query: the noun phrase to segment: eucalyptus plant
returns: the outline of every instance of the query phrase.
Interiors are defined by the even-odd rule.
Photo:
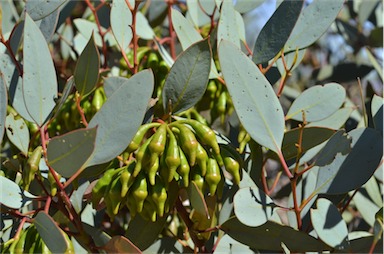
[[[98,1],[29,0],[25,1],[1,1],[0,106],[1,169],[1,252],[6,253],[110,253],[206,253],[301,252],[382,252],[383,217],[382,210],[383,107],[382,88],[382,26],[383,4],[379,1],[314,0],[310,1],[189,0],[181,1],[102,0]],[[344,40],[350,62],[336,61],[326,38],[337,35]],[[320,58],[329,49],[327,65]],[[309,67],[313,75],[305,74]]]

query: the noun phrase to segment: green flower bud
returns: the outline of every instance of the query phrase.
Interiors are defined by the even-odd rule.
[[[140,173],[135,180],[135,181],[132,186],[130,192],[136,202],[136,211],[139,213],[141,213],[143,209],[144,201],[146,199],[148,195],[147,184],[147,180],[144,173]]]
[[[160,125],[160,123],[148,123],[150,124],[145,124],[139,127],[139,128],[129,145],[126,150],[129,153],[136,151],[139,148],[142,141],[144,137],[148,130],[155,127]]]
[[[207,168],[207,172],[205,176],[205,180],[207,183],[209,187],[210,194],[213,195],[216,193],[216,190],[219,183],[221,179],[221,171],[219,166],[214,158],[208,158]]]

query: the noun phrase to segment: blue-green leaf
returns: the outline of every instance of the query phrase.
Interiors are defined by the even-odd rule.
[[[319,39],[324,32],[325,32],[335,19],[343,6],[345,1],[343,0],[313,0],[310,5],[303,9],[293,30],[285,46],[285,51],[290,51],[307,47]]]
[[[324,119],[318,121],[314,121],[306,125],[306,127],[321,127],[328,128],[336,130],[341,128],[346,122],[352,113],[355,109],[351,107],[344,107],[339,109],[334,113],[328,117]]]
[[[271,17],[267,22],[260,32],[259,36],[257,38],[255,46],[253,52],[253,61],[256,63],[263,63],[268,61],[274,57],[283,48],[295,25],[301,11],[303,5],[303,1],[283,1],[278,7]]]
[[[71,93],[74,86],[74,79],[72,75],[67,81],[62,92],[62,95],[57,103],[56,107],[55,108],[55,114],[53,118],[56,118],[60,111],[66,101],[68,97]]]
[[[66,233],[62,231],[56,224],[52,217],[45,212],[41,210],[34,219],[34,224],[39,234],[44,242],[52,253],[66,253],[71,247],[69,246],[69,242],[64,235]]]
[[[280,103],[271,85],[265,77],[251,60],[234,45],[227,41],[221,41],[219,49],[219,57],[220,63],[227,87],[233,101],[236,112],[239,117],[241,123],[255,141],[261,145],[266,147],[279,154],[283,139],[285,124],[283,111]]]
[[[331,115],[338,110],[343,103],[346,97],[346,92],[344,88],[340,85],[336,83],[329,83],[323,86],[320,85],[314,86],[304,91],[292,104],[286,116],[286,119],[292,119],[300,121],[303,121],[302,113],[304,110],[306,121],[310,122],[314,121],[318,121],[323,119]]]
[[[7,102],[8,100],[7,89],[4,77],[1,73],[0,75],[0,144],[2,144],[3,137],[5,128],[6,115],[7,111]]]
[[[123,84],[128,80],[127,78],[123,77],[109,77],[104,80],[104,90],[107,98],[108,98]]]
[[[319,168],[315,192],[319,193],[336,194],[345,193],[358,188],[365,184],[374,173],[379,165],[383,155],[382,138],[381,134],[376,130],[369,128],[359,128],[347,133],[352,139],[352,150],[347,155],[338,154],[331,164],[323,166]]]
[[[218,24],[217,37],[218,45],[219,47],[219,43],[223,40],[229,41],[231,42],[239,48],[240,48],[240,38],[237,30],[236,17],[236,12],[234,9],[232,1],[223,1],[221,7],[221,12]]]
[[[113,236],[103,248],[109,253],[141,253],[141,250],[136,247],[130,240],[122,236],[116,235],[117,236]]]
[[[55,99],[57,96],[57,84],[56,73],[51,55],[46,41],[38,27],[30,17],[26,13],[24,29],[24,44],[23,57],[24,61],[23,88],[23,95],[25,104],[28,112],[32,119],[40,126],[44,124],[55,105]]]
[[[143,39],[148,40],[152,40],[155,36],[155,34],[153,30],[149,24],[147,19],[142,12],[137,12],[136,15],[136,22],[137,20],[136,27],[136,31],[138,36]]]
[[[5,177],[1,176],[0,177],[0,184],[1,188],[0,203],[10,208],[18,209],[31,203],[33,198],[35,198],[35,196],[26,191],[22,190],[20,186],[18,185],[13,181]]]
[[[383,133],[383,98],[379,96],[375,95],[374,95],[371,102],[371,112],[375,129]]]
[[[190,202],[191,202],[191,207],[198,213],[203,216],[207,218],[209,218],[209,214],[207,205],[205,201],[204,196],[197,186],[195,182],[192,181],[188,187],[188,189],[187,189]]]
[[[293,252],[323,251],[330,250],[330,247],[319,241],[306,233],[302,231],[298,231],[288,226],[285,226],[275,222],[269,221],[262,225],[257,227],[250,227],[241,223],[236,217],[232,217],[219,227],[234,239],[252,248],[260,250],[281,251],[281,241]]]
[[[257,187],[251,187],[247,188],[242,188],[237,191],[234,197],[234,210],[235,214],[241,223],[248,226],[252,227],[256,227],[261,225],[265,223],[272,215],[275,204],[273,202],[271,198],[264,193]]]
[[[44,18],[49,15],[56,10],[61,6],[67,2],[69,0],[34,0],[32,1],[27,1],[25,6],[26,10],[26,11],[33,20],[39,20]]]
[[[316,209],[311,209],[311,221],[314,228],[317,234],[321,240],[330,246],[338,250],[344,250],[349,247],[348,232],[347,226],[336,206],[333,205],[332,202],[324,198],[317,199]]]
[[[193,26],[180,12],[175,9],[172,9],[172,16],[173,26],[180,42],[183,49],[184,50],[185,50],[192,45],[192,44],[197,42],[203,40],[203,37],[197,32]],[[218,77],[218,73],[215,65],[212,59],[211,62],[211,67],[210,78],[214,78]]]
[[[128,7],[127,2],[119,0],[114,0],[112,4],[111,13],[110,15],[112,31],[119,45],[123,52],[128,52],[130,43],[133,37],[132,30],[130,26],[132,25],[132,13]]]
[[[78,18],[73,20],[73,22],[81,35],[81,36],[87,40],[89,39],[93,33],[95,41],[95,42],[98,47],[102,47],[102,39],[99,33],[98,27],[96,23],[80,18]],[[101,27],[101,31],[105,34],[104,38],[108,45],[112,47],[115,46],[117,42],[111,32],[107,31],[107,29],[103,27]],[[78,48],[77,49],[75,44],[76,51]]]
[[[165,82],[163,92],[163,106],[166,111],[172,111],[172,113],[176,113],[184,111],[194,106],[202,97],[206,89],[210,70],[211,60],[211,52],[208,38],[192,45],[178,56],[169,73]],[[168,108],[170,102],[172,108]]]
[[[375,213],[379,211],[380,207],[370,200],[367,196],[363,194],[361,190],[360,190],[353,196],[353,200],[356,207],[359,212],[366,223],[372,227],[374,226],[375,220]]]
[[[100,56],[97,47],[96,47],[93,35],[92,34],[86,46],[79,57],[77,61],[74,73],[74,79],[76,88],[82,97],[83,97],[90,93],[95,87],[97,83],[99,76]]]
[[[114,92],[103,105],[102,107],[90,121],[88,127],[91,128],[98,126],[94,152],[91,157],[91,159],[87,162],[87,166],[97,165],[111,160],[122,152],[126,148],[141,124],[144,117],[147,106],[152,94],[154,86],[154,79],[152,71],[148,70],[144,70],[136,74],[129,79]]]
[[[256,0],[252,1],[248,0],[237,0],[234,7],[235,9],[236,10],[241,13],[245,13],[250,11],[256,8],[260,5],[264,3],[265,0]]]
[[[254,251],[250,249],[250,247],[237,241],[229,236],[230,235],[225,234],[224,236],[219,239],[219,242],[215,249],[215,253],[237,253],[248,254],[252,254],[256,253]]]
[[[19,118],[15,118],[15,116],[11,113],[6,117],[5,121],[5,125],[7,136],[12,143],[26,156],[28,155],[28,148],[30,140],[30,137],[28,128],[23,118],[17,117]]]
[[[82,169],[82,167],[94,151],[96,134],[96,127],[91,129],[80,129],[67,133],[63,135],[52,138],[48,144],[47,149],[47,157],[49,165],[62,176],[68,178],[75,174],[77,171]]]
[[[36,21],[36,23],[38,26],[47,42],[50,42],[53,34],[56,29],[57,24],[59,16],[59,10],[56,10],[50,14],[42,19],[38,21]]]

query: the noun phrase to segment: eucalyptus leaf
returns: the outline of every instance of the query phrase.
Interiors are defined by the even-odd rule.
[[[73,20],[73,22],[78,30],[84,39],[88,40],[91,36],[93,33],[94,35],[95,42],[98,47],[102,47],[103,43],[96,23],[84,19],[78,18]],[[101,26],[101,31],[105,34],[104,38],[108,44],[108,45],[112,47],[116,45],[116,41],[114,37],[111,33],[112,32],[108,32],[106,28],[102,27]]]
[[[145,254],[151,254],[156,253],[160,254],[173,253],[187,253],[185,252],[184,247],[180,242],[173,238],[171,237],[165,236],[159,239],[144,251],[142,252]]]
[[[237,0],[234,7],[235,9],[236,10],[241,13],[245,13],[250,11],[256,8],[264,2],[266,0],[255,0],[251,1],[247,0]]]
[[[125,1],[117,0],[112,1],[111,15],[110,13],[111,25],[112,31],[123,53],[129,51],[129,46],[133,36],[131,27],[132,23],[132,13],[129,8]]]
[[[234,197],[234,210],[235,214],[239,221],[245,225],[252,227],[256,227],[261,225],[265,223],[272,215],[273,209],[275,205],[272,199],[264,193],[257,187],[251,187],[247,188],[242,188],[237,191]]]
[[[56,118],[60,112],[61,109],[69,96],[70,95],[75,84],[74,83],[74,79],[72,75],[67,81],[62,92],[62,96],[60,97],[58,102],[57,103],[55,107],[55,111],[56,111],[53,118]]]
[[[46,41],[38,27],[27,13],[25,19],[24,32],[23,57],[24,61],[23,74],[23,94],[25,105],[30,116],[39,126],[43,125],[47,119],[55,105],[55,99],[57,96],[57,84],[56,71],[54,67],[52,58]]]
[[[121,86],[125,83],[128,79],[124,77],[109,77],[104,80],[104,90],[107,98],[108,98]]]
[[[67,24],[63,24],[58,30],[58,33],[60,30],[61,37],[64,39],[60,40],[60,47],[62,56],[64,60],[67,60],[73,53],[72,48],[70,47],[73,41],[74,37],[73,27],[72,26]]]
[[[379,96],[375,95],[374,95],[371,102],[371,112],[374,124],[375,129],[382,133],[383,133],[383,98]]]
[[[318,121],[314,121],[306,125],[306,127],[321,127],[328,128],[336,130],[341,128],[346,122],[348,120],[352,113],[355,109],[351,107],[345,107],[339,109],[327,118]]]
[[[150,40],[154,39],[155,35],[154,31],[153,30],[149,24],[147,18],[141,12],[137,12],[136,15],[136,29],[137,35],[141,38],[146,40]]]
[[[183,49],[184,50],[185,50],[192,45],[192,44],[197,42],[203,40],[203,38],[200,34],[200,33],[196,31],[192,24],[178,11],[176,9],[172,9],[171,13],[173,22],[173,26],[180,42]],[[217,78],[219,74],[213,61],[212,59],[211,62],[211,69],[209,78]]]
[[[352,139],[352,149],[347,155],[338,154],[332,163],[319,168],[318,178],[315,192],[319,193],[336,194],[345,193],[358,188],[365,184],[374,173],[378,166],[383,155],[382,138],[380,133],[370,128],[359,128],[347,133]]]
[[[316,203],[316,209],[311,209],[311,218],[312,224],[317,234],[321,240],[330,246],[338,250],[344,250],[349,247],[348,232],[347,225],[341,216],[336,206],[333,205],[332,202],[324,198],[319,198]]]
[[[375,215],[380,209],[380,207],[370,200],[362,191],[358,191],[353,197],[354,204],[364,220],[369,226],[373,227],[375,222]]]
[[[220,45],[219,43],[223,40],[229,41],[231,42],[239,48],[240,48],[240,38],[237,30],[236,17],[236,12],[234,9],[232,1],[223,1],[221,6],[221,10],[220,17],[218,22],[218,26],[217,35],[218,46]]]
[[[36,22],[39,26],[39,28],[47,42],[50,42],[53,34],[56,29],[57,24],[59,15],[59,10],[56,10],[50,14],[42,19]]]
[[[251,60],[234,45],[227,41],[221,41],[219,49],[219,57],[220,63],[225,80],[237,114],[242,124],[249,134],[257,143],[270,149],[279,154],[282,143],[284,132],[285,124],[283,112],[281,105],[271,85],[265,77]]]
[[[26,11],[33,20],[39,20],[45,18],[67,2],[69,0],[34,0],[32,1],[27,1],[25,7]]]
[[[235,217],[233,217],[220,226],[221,229],[234,239],[252,248],[253,249],[260,250],[281,251],[281,241],[293,252],[306,252],[311,251],[315,252],[329,250],[332,249],[320,241],[301,231],[298,231],[288,226],[285,226],[275,222],[269,221],[258,227],[250,227],[243,224]]]
[[[283,1],[278,7],[271,17],[264,26],[260,32],[257,38],[255,46],[253,52],[253,61],[256,63],[264,63],[272,59],[275,55],[281,51],[289,37],[295,25],[301,11],[303,5],[303,1]]]
[[[30,140],[30,136],[28,127],[25,122],[21,117],[16,117],[11,113],[6,117],[5,122],[5,126],[8,139],[25,155],[23,156],[28,156],[28,148]]]
[[[250,254],[254,254],[255,252],[251,250],[248,246],[230,237],[229,235],[225,234],[224,236],[220,238],[218,244],[215,249],[214,253],[239,253]]]
[[[56,224],[52,217],[45,212],[41,210],[34,219],[34,224],[39,234],[44,242],[52,253],[66,253],[69,248],[70,248],[69,243],[64,235],[65,234]]]
[[[321,120],[331,115],[338,110],[343,103],[346,97],[346,92],[344,88],[340,85],[336,83],[329,83],[323,86],[314,86],[304,91],[292,104],[286,116],[286,119],[292,119],[300,121],[303,121],[303,111],[305,115],[305,120],[309,122]]]
[[[135,134],[141,124],[145,114],[147,106],[152,94],[154,86],[154,78],[151,70],[143,70],[130,78],[113,93],[103,105],[101,109],[96,113],[89,123],[88,128],[92,128],[98,126],[94,152],[86,165],[89,166],[105,163],[111,160],[124,151]]]
[[[172,67],[166,79],[163,90],[163,106],[166,111],[172,111],[172,113],[178,113],[186,110],[194,106],[203,96],[207,86],[211,62],[211,52],[208,38],[193,44],[187,49],[179,55]],[[170,102],[171,108],[168,108]]]
[[[52,138],[48,144],[47,149],[47,157],[49,165],[62,176],[68,178],[72,176],[77,172],[82,169],[86,162],[93,152],[95,147],[95,143],[97,128],[93,128],[85,129],[80,129],[67,133],[63,135]]]
[[[207,205],[205,201],[204,196],[197,186],[195,182],[193,180],[189,185],[187,190],[190,202],[191,202],[191,207],[198,213],[203,216],[207,218],[209,218],[209,214]]]
[[[19,185],[18,185],[13,181],[5,177],[1,176],[0,177],[0,184],[1,188],[0,203],[10,208],[17,209],[21,208],[27,205],[29,205],[36,196],[32,195],[32,194],[24,190],[23,191]]]
[[[109,253],[142,253],[130,240],[122,236],[116,236],[118,235],[114,236],[113,236],[104,247],[105,250]]]
[[[76,65],[74,73],[74,80],[76,88],[82,97],[84,97],[90,93],[95,87],[99,78],[99,74],[100,58],[98,50],[95,44],[94,38],[92,34],[87,44],[78,59]]]
[[[5,128],[6,117],[7,111],[8,93],[7,92],[6,82],[3,75],[0,72],[0,144],[2,144],[3,137]]]
[[[83,197],[83,196],[87,188],[89,187],[90,183],[89,181],[86,181],[80,185],[76,190],[74,190],[70,198],[71,204],[72,202],[73,207],[77,213],[81,213],[82,222],[87,222],[85,221],[86,213],[90,210],[84,211],[85,210],[87,209],[85,207],[83,211]],[[92,212],[87,214],[93,215]],[[93,216],[92,215],[92,220],[93,218]]]
[[[344,0],[313,0],[307,7],[303,9],[293,30],[285,46],[285,51],[292,51],[297,49],[305,48],[309,46],[320,38],[322,34],[326,32],[329,27],[333,22],[336,18],[339,12],[342,8],[344,4]]]

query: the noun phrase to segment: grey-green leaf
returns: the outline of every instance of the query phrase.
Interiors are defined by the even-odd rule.
[[[359,128],[347,133],[352,139],[352,151],[346,155],[337,154],[335,160],[330,164],[319,168],[315,192],[319,193],[336,194],[345,193],[358,188],[365,184],[374,173],[379,165],[383,155],[382,138],[381,134],[375,130],[370,128]],[[346,182],[346,176],[348,179]]]
[[[47,157],[49,165],[62,176],[68,178],[74,175],[79,170],[83,169],[83,166],[93,152],[95,147],[96,132],[96,126],[95,128],[85,129],[80,129],[67,133],[63,135],[52,138],[48,144],[47,149]]]
[[[352,113],[355,109],[351,107],[344,107],[339,109],[334,113],[328,117],[324,119],[317,121],[312,122],[306,125],[306,127],[321,127],[328,128],[336,130],[341,128],[346,122]]]
[[[257,38],[255,46],[253,52],[253,61],[256,63],[263,63],[268,61],[274,57],[283,48],[295,25],[301,11],[303,5],[303,1],[283,1],[278,7],[271,17],[267,22],[260,32],[259,36]]]
[[[330,250],[330,247],[328,246],[302,231],[298,231],[288,226],[285,226],[272,221],[268,221],[264,224],[258,227],[250,227],[243,224],[234,216],[219,227],[234,239],[252,248],[260,250],[281,251],[281,241],[293,252],[298,252],[319,251]]]
[[[348,232],[347,226],[336,206],[332,204],[332,202],[324,198],[317,199],[316,209],[311,209],[311,221],[314,228],[317,234],[321,240],[330,246],[338,250],[344,250],[349,247]]]
[[[128,7],[126,1],[116,0],[112,1],[111,15],[110,13],[111,25],[112,31],[116,39],[116,40],[123,52],[128,52],[130,43],[133,37],[132,30],[130,26],[132,25],[132,13]]]
[[[252,138],[259,144],[279,153],[281,147],[284,134],[285,123],[284,118],[284,114],[280,103],[271,85],[265,77],[251,60],[234,45],[227,41],[221,41],[219,49],[219,58],[222,71],[229,92],[233,101],[236,112],[241,122]]]
[[[188,187],[188,189],[187,189],[190,202],[191,202],[191,207],[196,210],[195,211],[201,215],[206,217],[209,218],[208,208],[204,198],[204,196],[197,186],[195,182],[192,181]]]
[[[263,4],[264,0],[256,0],[252,1],[246,0],[237,0],[234,7],[235,9],[236,10],[241,13],[245,13],[252,10],[256,8],[260,5]]]
[[[239,48],[240,48],[240,38],[237,30],[236,17],[236,12],[234,9],[232,1],[223,1],[221,7],[221,12],[218,24],[217,37],[218,47],[219,43],[223,40],[229,41],[231,42]]]
[[[5,121],[5,125],[7,136],[12,143],[26,156],[28,155],[28,148],[30,140],[30,136],[28,128],[25,122],[22,117],[15,118],[15,116],[11,113],[6,117]]]
[[[42,19],[50,14],[56,10],[61,6],[67,2],[69,0],[35,0],[31,1],[27,1],[25,7],[27,12],[33,20],[38,20]]]
[[[0,75],[0,144],[2,144],[3,137],[5,128],[6,115],[7,111],[7,104],[8,98],[7,89],[4,77],[1,73]]]
[[[86,46],[79,57],[77,61],[74,73],[74,79],[76,88],[82,97],[83,97],[90,93],[95,87],[97,83],[99,76],[100,56],[94,40],[93,34],[92,34]]]
[[[382,133],[383,133],[383,98],[379,96],[375,95],[374,95],[371,102],[371,112],[375,129],[376,129]]]
[[[211,52],[208,38],[207,38],[192,45],[178,56],[169,73],[165,82],[163,92],[163,104],[164,108],[167,112],[171,110],[174,113],[182,112],[194,106],[202,97],[206,89],[211,65]],[[172,108],[168,108],[170,102]]]
[[[320,85],[314,86],[304,91],[292,104],[286,116],[286,119],[292,119],[300,121],[303,121],[302,114],[304,110],[306,121],[310,122],[314,121],[318,121],[323,119],[331,115],[339,109],[344,102],[346,96],[346,92],[344,88],[340,85],[336,83],[329,83],[323,86]]]
[[[335,19],[340,11],[344,4],[344,0],[313,0],[310,5],[303,9],[293,30],[285,46],[285,51],[290,51],[307,47],[319,39],[324,32],[325,32]]]
[[[20,186],[18,185],[13,181],[5,177],[1,176],[0,177],[0,184],[1,188],[0,203],[10,208],[18,209],[31,203],[33,198],[35,198],[35,196],[26,191],[22,190]]]
[[[116,235],[112,237],[104,247],[105,250],[109,253],[142,253],[130,240],[124,237],[119,235]]]
[[[255,252],[251,250],[248,246],[237,241],[229,236],[230,235],[225,234],[224,236],[219,239],[219,242],[215,249],[215,253],[235,253],[250,254],[254,254]]]
[[[44,242],[52,253],[65,253],[69,247],[64,235],[65,234],[56,224],[52,217],[45,212],[41,210],[34,219],[34,224],[36,228]]]
[[[97,165],[111,160],[122,152],[126,148],[141,124],[144,117],[147,106],[152,94],[154,86],[154,77],[151,70],[143,70],[130,78],[113,93],[103,105],[102,107],[90,121],[88,127],[91,128],[98,126],[94,152],[91,157],[91,159],[87,162],[87,166]]]
[[[127,78],[123,77],[109,77],[104,80],[104,90],[107,98],[108,98],[123,84],[128,80]]]
[[[271,198],[264,193],[257,187],[251,187],[247,188],[242,188],[237,191],[234,197],[234,210],[235,214],[241,223],[248,226],[252,227],[256,227],[261,225],[265,223],[271,217],[273,212],[274,204]]]
[[[25,105],[29,114],[34,121],[40,126],[44,124],[55,105],[55,99],[57,96],[57,86],[56,71],[54,67],[53,62],[48,46],[44,37],[39,29],[27,13],[25,19],[24,31],[23,60],[24,58],[23,90],[23,94]]]

